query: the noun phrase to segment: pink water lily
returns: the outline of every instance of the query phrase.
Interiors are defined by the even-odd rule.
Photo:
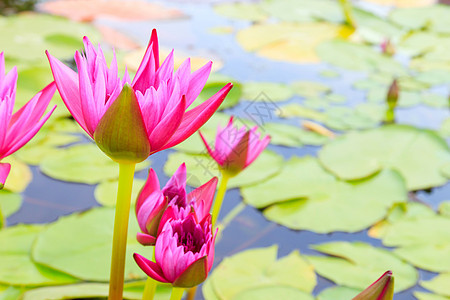
[[[219,125],[216,136],[214,149],[212,149],[203,135],[199,132],[209,154],[218,164],[222,170],[226,172],[231,176],[236,175],[252,163],[268,145],[270,141],[270,137],[268,135],[261,139],[261,135],[257,131],[257,126],[249,130],[244,126],[240,128],[235,127],[233,123],[233,117],[231,117],[227,126],[222,129]]]
[[[209,99],[196,107],[187,111],[202,90],[210,73],[212,62],[208,63],[196,71],[192,73],[189,58],[174,72],[174,61],[173,50],[160,66],[159,61],[159,51],[156,30],[153,30],[147,50],[132,82],[126,72],[122,79],[118,77],[118,69],[115,55],[109,68],[101,48],[96,49],[86,36],[84,39],[85,53],[76,52],[75,57],[78,74],[46,52],[58,89],[65,104],[77,122],[96,142],[105,153],[116,161],[142,161],[151,154],[174,146],[183,141],[200,128],[218,108],[233,85],[228,84]],[[123,103],[116,103],[119,98]],[[133,152],[138,152],[133,156]]]
[[[386,271],[381,277],[368,287],[362,292],[353,298],[352,300],[392,300],[394,292],[394,278],[391,271]]]
[[[208,273],[212,267],[214,259],[214,247],[217,230],[215,235],[212,234],[211,216],[208,215],[198,223],[194,213],[189,213],[185,219],[171,219],[164,223],[163,228],[156,241],[155,250],[155,263],[138,254],[134,253],[134,259],[142,270],[149,276],[158,281],[165,283],[170,283],[176,287],[192,287],[197,285],[204,281],[207,277]]]
[[[39,130],[48,119],[56,107],[55,105],[48,113],[43,116],[48,105],[53,96],[56,89],[54,82],[51,83],[38,93],[21,108],[17,112],[13,113],[16,93],[16,86],[18,75],[15,67],[5,75],[5,67],[4,52],[0,53],[0,161],[4,158],[12,154],[26,144]],[[10,164],[6,163],[0,163],[0,188],[3,188],[5,182],[11,168]]]
[[[150,168],[147,180],[137,199],[136,206],[136,214],[139,225],[142,232],[137,234],[137,240],[144,245],[154,245],[157,235],[161,231],[164,224],[161,220],[165,211],[170,207],[170,214],[166,214],[165,219],[174,218],[185,218],[194,209],[196,219],[201,220],[208,215],[212,204],[218,180],[214,177],[206,183],[189,193],[186,192],[186,167],[184,162],[177,170],[162,190],[157,176],[154,170]]]

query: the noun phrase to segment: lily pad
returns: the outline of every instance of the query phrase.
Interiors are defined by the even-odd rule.
[[[277,246],[272,246],[267,248],[260,248],[247,250],[230,257],[227,257],[216,267],[203,286],[204,295],[207,300],[216,299],[274,299],[274,292],[278,290],[283,295],[287,297],[282,299],[314,299],[310,294],[316,284],[316,276],[311,266],[302,257],[298,251],[294,251],[282,258],[277,260]],[[266,296],[262,295],[266,292]],[[254,298],[257,294],[258,298]],[[269,295],[273,296],[268,298]]]
[[[298,63],[307,63],[319,61],[315,51],[315,47],[324,41],[330,40],[339,37],[346,37],[350,35],[352,31],[344,26],[330,23],[319,22],[303,23],[292,23],[282,22],[284,23],[262,24],[257,24],[247,28],[243,29],[237,33],[237,40],[246,51],[256,52],[259,55],[271,59],[281,61],[286,61]]]
[[[450,298],[450,297],[447,297],[434,294],[427,293],[421,292],[414,292],[414,296],[419,300],[449,300]]]
[[[450,13],[450,7],[443,5],[436,5],[428,7],[412,8],[399,9],[393,10],[389,17],[389,19],[398,24],[411,30],[418,30],[422,28],[427,28],[439,33],[442,33],[446,34],[450,33],[450,21],[448,17]]]
[[[11,285],[26,285],[30,286],[47,285],[67,284],[76,282],[76,279],[66,274],[53,270],[49,268],[33,262],[30,256],[30,250],[35,239],[44,227],[36,225],[19,225],[14,227],[6,228],[0,232],[0,243],[2,246],[0,250],[0,279],[0,283]]]
[[[391,270],[395,276],[396,280],[395,285],[395,292],[399,292],[414,286],[418,278],[418,273],[412,266],[406,263],[386,249],[376,248],[368,244],[360,242],[331,242],[312,247],[317,251],[333,256],[307,256],[308,261],[313,264],[318,274],[340,285],[358,289],[364,289],[376,280],[382,274],[387,270]]]
[[[11,156],[8,156],[2,160],[2,162],[11,164],[11,170],[6,180],[4,188],[12,192],[20,193],[24,191],[31,181],[33,177],[32,173],[30,169],[27,165]]]
[[[263,21],[268,18],[268,14],[264,12],[258,4],[252,3],[244,3],[234,2],[232,3],[225,3],[217,5],[214,8],[215,12],[218,14],[229,18],[241,20],[257,22],[258,21]]]
[[[33,13],[23,14],[6,17],[4,22],[0,22],[0,26],[2,34],[2,49],[5,53],[5,57],[29,62],[37,62],[45,58],[45,49],[57,58],[69,58],[73,57],[74,51],[83,47],[82,38],[84,35],[88,36],[92,41],[99,40],[99,35],[95,28],[90,25],[71,21],[64,18],[42,14]]]
[[[105,181],[96,186],[94,193],[95,198],[97,202],[103,206],[111,207],[115,207],[116,203],[118,186],[118,180],[112,181]],[[136,201],[138,195],[146,180],[134,178],[133,183],[131,199],[131,205],[134,205]]]
[[[207,100],[211,97],[233,79],[230,79],[230,81],[209,81],[204,87],[202,91],[191,107],[195,107],[200,104]],[[220,109],[224,109],[232,107],[238,104],[241,97],[243,93],[243,89],[241,84],[233,81],[233,87],[227,96],[222,104],[221,103]]]
[[[285,124],[275,123],[266,123],[263,128],[265,133],[271,135],[271,144],[292,147],[300,147],[303,145],[313,145],[317,146],[322,145],[327,142],[329,138],[318,133],[306,130],[299,127]]]
[[[269,207],[263,212],[266,218],[292,229],[303,230],[309,230],[320,233],[326,233],[334,231],[354,232],[359,231],[384,218],[393,203],[406,201],[406,190],[402,179],[397,173],[390,171],[383,172],[369,179],[353,182],[340,181],[323,169],[315,158],[307,156],[302,158],[294,157],[285,164],[281,172],[272,178],[262,183],[242,189],[243,200],[247,203],[258,208]]]
[[[328,288],[324,290],[317,296],[317,300],[347,300],[352,299],[362,291],[363,290],[339,286],[335,286],[335,287]]]
[[[59,180],[72,182],[76,182],[90,184],[95,184],[107,180],[119,178],[119,168],[117,163],[113,161],[100,151],[96,145],[92,143],[87,144],[81,144],[66,148],[59,149],[53,156],[44,157],[40,165],[41,171],[46,175]],[[141,170],[149,166],[149,162],[145,161],[136,165],[136,170]]]
[[[22,202],[22,196],[19,194],[14,193],[4,190],[0,190],[0,208],[2,213],[5,218],[8,217],[19,210],[21,206]]]
[[[33,260],[41,264],[68,274],[80,279],[90,281],[99,281],[108,282],[109,278],[111,258],[114,214],[114,209],[106,208],[96,208],[81,214],[76,214],[61,218],[57,221],[49,225],[40,233],[33,246],[32,253]],[[138,228],[133,212],[130,212],[130,218],[127,245],[127,250],[125,270],[125,280],[137,279],[146,277],[133,260],[133,252],[147,253],[147,256],[151,256],[151,251],[145,251],[136,240],[136,235]]]
[[[450,297],[450,288],[448,284],[450,281],[450,273],[443,273],[427,281],[421,281],[420,284],[422,286],[428,290],[440,295]]]
[[[383,169],[390,168],[399,171],[406,181],[409,190],[415,190],[424,189],[445,184],[448,180],[439,171],[441,166],[450,161],[450,151],[445,141],[433,131],[418,129],[411,126],[399,125],[391,125],[361,132],[355,132],[339,137],[323,147],[319,153],[319,159],[325,168],[345,180],[354,180],[373,175]]]
[[[243,87],[243,98],[252,101],[260,99],[260,94],[264,93],[266,97],[272,101],[283,101],[287,100],[293,96],[294,92],[291,86],[284,84],[280,83],[268,82],[246,82]]]
[[[370,47],[345,41],[341,40],[334,40],[321,43],[316,49],[320,58],[324,61],[343,68],[346,69],[361,71],[381,71],[397,75],[401,75],[406,73],[405,69],[401,64],[389,57],[377,52]]]
[[[318,82],[310,81],[297,81],[290,84],[295,93],[300,96],[305,97],[316,97],[329,92],[331,91],[330,87],[324,84]]]

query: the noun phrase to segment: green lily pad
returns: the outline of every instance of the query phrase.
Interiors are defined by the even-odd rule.
[[[295,94],[291,86],[282,83],[266,82],[246,82],[243,87],[243,98],[249,100],[254,101],[258,101],[260,98],[260,94],[263,93],[265,95],[264,100],[269,99],[272,101],[284,101],[290,98]]]
[[[328,69],[330,70],[324,70],[320,72],[320,74],[322,77],[329,78],[336,78],[340,77],[340,73],[334,70]]]
[[[386,168],[391,168],[399,171],[406,181],[409,190],[415,190],[428,188],[445,184],[448,180],[438,171],[442,165],[450,161],[450,152],[446,142],[433,131],[418,129],[411,126],[399,125],[391,125],[361,132],[353,132],[337,138],[323,147],[319,153],[319,160],[325,168],[345,180],[355,180],[370,176]]]
[[[3,300],[15,300],[19,299],[20,295],[22,294],[25,289],[26,288],[22,288],[11,286],[0,286],[0,299]]]
[[[21,300],[58,300],[67,299],[104,298],[108,296],[109,292],[109,284],[101,283],[80,283],[80,284],[46,287],[39,288],[27,291],[22,297]],[[142,299],[143,287],[142,283],[137,291],[134,287],[128,287],[125,283],[123,295],[124,299],[137,300]],[[170,297],[170,288],[166,285],[158,284],[155,296],[155,300],[168,300]]]
[[[441,202],[438,209],[440,215],[442,215],[446,217],[450,217],[450,201],[448,200]]]
[[[92,143],[87,144],[81,144],[66,148],[59,149],[54,155],[44,157],[40,165],[41,171],[46,175],[59,180],[72,182],[76,182],[90,184],[95,184],[107,180],[119,178],[119,168],[117,163],[113,161],[100,151],[96,145]],[[136,170],[141,170],[147,168],[149,164],[148,160],[136,165]]]
[[[83,48],[82,38],[84,35],[89,36],[92,41],[99,40],[99,35],[95,28],[88,24],[71,21],[64,18],[42,14],[32,13],[3,17],[4,22],[0,22],[0,26],[2,34],[2,48],[7,58],[30,62],[35,62],[45,59],[45,50],[47,50],[54,56],[60,58],[69,58],[73,57],[75,50]]]
[[[198,187],[206,182],[215,176],[221,177],[221,175],[216,162],[209,156],[205,154],[191,154],[179,152],[169,154],[166,164],[164,166],[164,172],[167,176],[171,176],[177,170],[181,163],[185,162],[188,171],[187,182],[190,186]],[[261,154],[253,163],[235,177],[231,178],[228,184],[228,189],[239,187],[249,186],[268,179],[278,173],[281,169],[283,158],[279,155],[271,151],[265,150]]]
[[[20,209],[22,202],[22,196],[19,194],[14,193],[4,190],[0,190],[0,208],[2,213],[5,218],[8,217],[16,212]]]
[[[306,130],[299,127],[285,124],[275,123],[268,123],[264,125],[264,133],[271,136],[271,144],[292,147],[300,147],[303,145],[313,145],[317,146],[322,145],[327,142],[329,138],[318,133]]]
[[[422,28],[427,28],[439,33],[443,33],[447,34],[450,33],[450,21],[448,17],[450,13],[450,8],[444,5],[432,5],[434,6],[424,7],[411,8],[399,9],[393,10],[389,17],[389,19],[398,24],[411,30],[418,30]]]
[[[275,299],[262,296],[264,291],[273,296],[275,291],[278,290],[287,297],[282,299],[314,299],[309,295],[316,284],[316,276],[311,266],[302,257],[298,251],[294,251],[282,258],[277,260],[277,246],[272,246],[267,248],[260,248],[247,250],[230,257],[227,257],[216,267],[203,286],[204,295],[207,300],[216,299]],[[251,298],[257,295],[257,298]]]
[[[386,249],[376,248],[368,244],[360,242],[332,242],[313,246],[315,250],[333,256],[307,256],[308,261],[314,265],[317,273],[337,284],[357,289],[364,289],[375,281],[382,274],[387,270],[392,270],[396,280],[395,285],[395,292],[399,292],[414,286],[418,278],[418,273],[412,266],[406,263]]]
[[[269,16],[261,8],[259,4],[253,3],[244,3],[235,2],[231,3],[225,3],[214,6],[214,11],[218,14],[229,18],[241,20],[257,22],[258,21],[263,21]]]
[[[325,41],[316,48],[318,56],[324,61],[343,68],[346,69],[361,71],[381,71],[398,75],[406,74],[405,68],[401,64],[389,57],[375,51],[370,47],[341,40]]]
[[[109,281],[112,245],[114,213],[114,209],[108,208],[96,208],[81,214],[76,214],[61,218],[57,221],[49,225],[40,233],[33,246],[32,253],[33,260],[41,264],[68,274],[80,279],[90,281]],[[136,234],[138,230],[137,222],[135,220],[134,212],[131,212],[129,225],[125,271],[125,280],[137,279],[146,277],[134,261],[132,253],[137,252],[141,253],[149,257],[152,251],[146,250],[136,241]]]
[[[237,295],[232,299],[239,300],[255,299],[266,300],[270,300],[275,299],[279,297],[279,299],[294,300],[314,300],[314,297],[311,295],[294,288],[289,287],[277,286],[272,286],[270,287],[266,287],[247,290]]]
[[[228,81],[221,81],[209,80],[198,97],[190,107],[195,107],[200,104],[207,100],[215,94],[229,82],[233,80],[233,87],[230,91],[222,104],[221,103],[220,110],[232,107],[238,104],[241,97],[243,93],[243,88],[241,84],[236,82],[232,79]]]
[[[348,287],[336,286],[334,287],[328,288],[324,290],[317,296],[317,300],[347,300],[352,299],[362,291],[363,290],[350,288]]]
[[[307,98],[308,97],[316,97],[322,95],[322,94],[330,92],[332,90],[326,85],[318,82],[308,81],[299,81],[291,83],[291,86],[295,93],[300,96]]]
[[[41,265],[34,262],[30,256],[30,249],[35,239],[44,227],[33,225],[17,225],[19,226],[10,227],[0,231],[0,243],[2,246],[0,250],[0,266],[0,283],[10,285],[26,285],[30,286],[49,285],[54,285],[72,283],[76,282],[76,279],[68,275]]]
[[[96,186],[94,193],[95,198],[97,202],[103,206],[111,207],[115,207],[116,203],[118,186],[118,180],[112,181],[105,181]],[[135,203],[138,195],[146,180],[134,178],[133,182],[131,202],[132,207]]]
[[[414,296],[419,300],[449,300],[450,298],[450,297],[446,297],[434,294],[427,293],[421,292],[414,292]]]
[[[432,93],[427,93],[423,95],[423,103],[432,107],[439,108],[447,108],[447,110],[450,106],[450,100],[448,96],[441,95]]]
[[[292,229],[303,230],[309,230],[320,233],[326,233],[334,231],[341,231],[354,232],[359,231],[384,218],[393,203],[406,201],[406,190],[402,179],[397,173],[390,171],[383,172],[369,179],[353,182],[340,181],[323,169],[315,158],[307,156],[302,158],[294,157],[286,163],[279,174],[262,183],[242,189],[243,200],[247,203],[258,208],[269,207],[263,212],[266,218]],[[348,213],[348,217],[343,216]]]
[[[450,273],[443,273],[427,281],[421,281],[420,284],[422,286],[428,290],[440,295],[450,297],[450,288],[448,284],[450,281]]]
[[[443,242],[438,244],[424,244],[401,247],[394,250],[395,254],[417,267],[426,270],[434,272],[450,272],[450,243],[446,242]]]
[[[444,137],[450,137],[450,118],[447,118],[442,122],[441,127],[439,131]]]
[[[23,192],[27,187],[31,181],[33,177],[33,175],[30,169],[27,165],[11,156],[9,156],[1,160],[4,163],[9,163],[11,166],[11,170],[5,182],[4,189],[8,190],[12,192],[19,193]]]

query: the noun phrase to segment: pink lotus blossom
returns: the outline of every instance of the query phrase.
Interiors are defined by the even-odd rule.
[[[186,111],[201,92],[211,71],[212,61],[192,73],[189,58],[174,72],[174,56],[172,51],[160,66],[157,33],[153,30],[147,50],[132,82],[126,72],[122,79],[118,77],[118,69],[115,55],[109,69],[101,48],[96,49],[86,36],[84,37],[85,53],[76,52],[75,57],[78,74],[46,52],[58,89],[65,104],[77,122],[96,142],[102,150],[114,160],[139,162],[154,153],[175,146],[190,136],[202,126],[218,108],[233,85],[228,84],[208,100],[194,108]],[[116,105],[117,99],[125,102]],[[134,151],[139,153],[133,156]],[[123,97],[118,96],[125,93]]]
[[[231,117],[229,122],[225,128],[223,129],[219,126],[217,131],[214,150],[210,147],[203,135],[199,132],[209,154],[219,165],[222,170],[233,176],[236,175],[252,163],[268,145],[270,141],[270,136],[266,136],[262,139],[260,139],[260,135],[257,131],[257,126],[249,130],[244,126],[239,129],[233,126],[233,117]]]
[[[214,247],[217,230],[215,235],[212,234],[211,215],[208,215],[198,223],[196,219],[195,213],[190,213],[183,219],[170,219],[164,224],[163,228],[156,241],[155,248],[155,263],[138,254],[134,253],[134,259],[142,270],[149,276],[158,281],[165,283],[170,283],[176,287],[192,287],[197,285],[204,281],[207,277],[208,273],[212,267],[214,259]]]
[[[197,220],[201,220],[208,215],[212,204],[217,184],[217,178],[215,177],[203,185],[187,194],[186,191],[186,165],[183,163],[174,174],[161,191],[158,178],[154,170],[150,168],[148,178],[138,197],[136,204],[136,214],[138,222],[142,232],[137,234],[137,240],[144,245],[154,245],[156,237],[161,230],[164,223],[161,219],[165,211],[170,207],[172,208],[170,214],[166,214],[165,219],[172,218],[185,218],[194,209]]]
[[[352,300],[392,300],[394,292],[394,278],[391,271],[386,271],[381,277],[368,287],[362,292],[353,298]]]
[[[15,67],[5,75],[5,67],[4,52],[0,54],[0,160],[12,154],[26,144],[39,130],[48,119],[56,107],[55,105],[45,116],[43,116],[48,105],[53,96],[56,89],[54,81],[37,94],[21,108],[13,114],[16,92],[16,86],[18,74]],[[0,163],[0,189],[2,188],[10,171],[11,167],[9,163]]]

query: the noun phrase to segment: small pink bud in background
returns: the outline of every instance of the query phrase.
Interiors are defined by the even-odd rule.
[[[371,285],[362,292],[351,300],[392,300],[394,292],[394,278],[391,271],[387,271],[377,280]]]

